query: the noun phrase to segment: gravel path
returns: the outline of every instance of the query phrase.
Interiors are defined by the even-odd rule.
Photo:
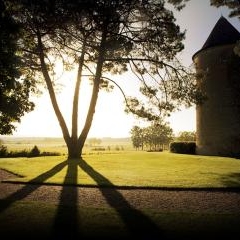
[[[208,191],[204,190],[198,191],[184,190],[180,191],[168,190],[125,189],[105,188],[94,188],[82,187],[64,186],[66,187],[58,186],[35,185],[27,184],[21,184],[3,183],[2,181],[16,176],[10,173],[0,169],[0,199],[6,199],[11,201],[24,200],[59,203],[64,204],[70,204],[76,200],[75,195],[80,206],[97,207],[132,207],[137,209],[144,208],[158,209],[164,212],[178,212],[185,211],[211,213],[240,213],[240,191]]]

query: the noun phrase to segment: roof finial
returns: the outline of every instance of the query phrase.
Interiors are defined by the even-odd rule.
[[[223,15],[223,6],[220,6],[219,10],[221,14],[221,18],[225,18]]]

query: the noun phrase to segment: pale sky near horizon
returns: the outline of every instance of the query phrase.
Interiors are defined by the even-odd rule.
[[[185,66],[191,65],[192,61],[192,55],[201,48],[218,20],[222,15],[240,32],[240,22],[237,18],[228,18],[228,8],[218,8],[210,6],[210,0],[190,0],[182,11],[175,14],[176,19],[182,30],[186,30],[186,38],[184,42],[185,48],[180,57]],[[133,125],[142,125],[141,121],[136,119],[131,115],[124,114],[123,98],[119,90],[116,87],[112,93],[100,93],[98,104],[90,132],[88,137],[126,137],[130,136],[130,131]],[[20,136],[61,137],[62,135],[57,119],[53,111],[47,92],[35,101],[36,106],[34,111],[25,115],[13,136]],[[188,109],[183,109],[181,112],[173,113],[168,120],[175,133],[182,131],[195,131],[195,107]],[[71,93],[68,88],[61,93],[60,104],[65,116],[70,119],[71,115]],[[129,75],[120,77],[118,82],[122,87],[129,86],[126,90],[127,94],[138,90],[134,83],[135,79],[129,79]],[[69,79],[74,75],[69,74]],[[131,85],[127,83],[131,81]],[[83,101],[87,101],[85,97]],[[87,94],[84,91],[83,95]]]

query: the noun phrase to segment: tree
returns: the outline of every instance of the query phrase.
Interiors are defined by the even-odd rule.
[[[131,137],[132,143],[134,148],[139,149],[139,148],[143,149],[144,141],[144,134],[143,129],[142,129],[138,126],[133,126],[133,127],[130,132],[131,133]]]
[[[90,138],[89,137],[88,142],[90,146],[100,145],[102,141],[101,139],[97,138]]]
[[[15,19],[24,29],[23,37],[19,43],[26,63],[39,80],[40,74],[47,87],[53,108],[55,112],[67,146],[69,158],[79,158],[82,153],[82,149],[92,124],[99,91],[103,89],[109,89],[113,83],[122,90],[116,82],[109,78],[109,74],[116,75],[130,70],[144,83],[141,91],[151,99],[155,99],[156,111],[167,112],[172,111],[176,103],[185,99],[190,95],[188,90],[190,85],[186,72],[175,60],[175,55],[183,49],[184,33],[180,32],[180,28],[175,23],[175,19],[172,12],[166,8],[165,1],[147,0],[111,0],[100,0],[96,1],[90,0],[68,1],[64,0],[56,1],[47,0],[43,1],[18,0],[14,1],[6,1]],[[70,132],[57,102],[54,78],[56,74],[56,66],[61,60],[64,69],[78,67],[72,107],[72,127]],[[83,128],[79,133],[78,125],[79,91],[82,81],[87,78],[92,82],[92,96],[89,104],[89,108]],[[147,109],[136,99],[126,97],[128,110],[133,113],[151,120],[159,118],[159,114],[155,113],[153,109]],[[180,0],[168,0],[178,9],[182,9],[184,1]],[[158,82],[158,89],[151,87],[152,82]],[[156,91],[161,92],[160,97],[157,96]]]
[[[149,150],[153,150],[156,151],[162,149],[163,149],[164,145],[168,145],[173,138],[173,131],[167,123],[162,122],[158,122],[154,121],[150,126],[143,128],[137,127],[139,126],[134,126],[131,130],[131,139],[134,147],[137,148],[142,147],[142,150],[144,145],[149,146]]]
[[[210,4],[217,7],[225,6],[229,8],[230,10],[229,16],[232,17],[236,17],[240,18],[240,1],[238,0],[210,0]]]
[[[190,141],[193,142],[191,141],[196,141],[196,132],[194,131],[182,131],[184,132],[180,132],[177,137],[178,142],[179,141],[184,141],[182,142],[186,141]]]
[[[169,143],[173,138],[173,131],[167,123],[159,122],[153,122],[149,127],[145,128],[145,144],[148,145],[150,150],[152,150],[156,151],[164,148],[164,145],[168,145]]]
[[[40,152],[39,148],[35,145],[30,151],[28,155],[28,157],[36,157],[40,156]]]
[[[1,42],[0,47],[0,134],[12,134],[16,128],[14,125],[15,122],[20,122],[21,118],[24,114],[33,110],[34,106],[33,102],[29,100],[30,93],[34,86],[34,84],[25,71],[25,78],[22,78],[24,71],[24,64],[23,60],[19,55],[18,50],[17,41],[20,36],[20,28],[6,9],[4,1],[0,0],[0,38]]]

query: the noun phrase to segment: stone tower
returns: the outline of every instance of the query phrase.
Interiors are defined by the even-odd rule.
[[[197,146],[197,154],[206,155],[213,155],[239,157],[240,155],[240,58],[235,54],[233,50],[236,43],[240,38],[240,33],[223,17],[221,17],[216,24],[208,38],[201,49],[193,55],[193,62],[194,62],[197,74],[200,76],[197,81],[200,88],[206,96],[206,99],[203,104],[197,105],[196,110],[196,126],[197,138],[196,142]]]

